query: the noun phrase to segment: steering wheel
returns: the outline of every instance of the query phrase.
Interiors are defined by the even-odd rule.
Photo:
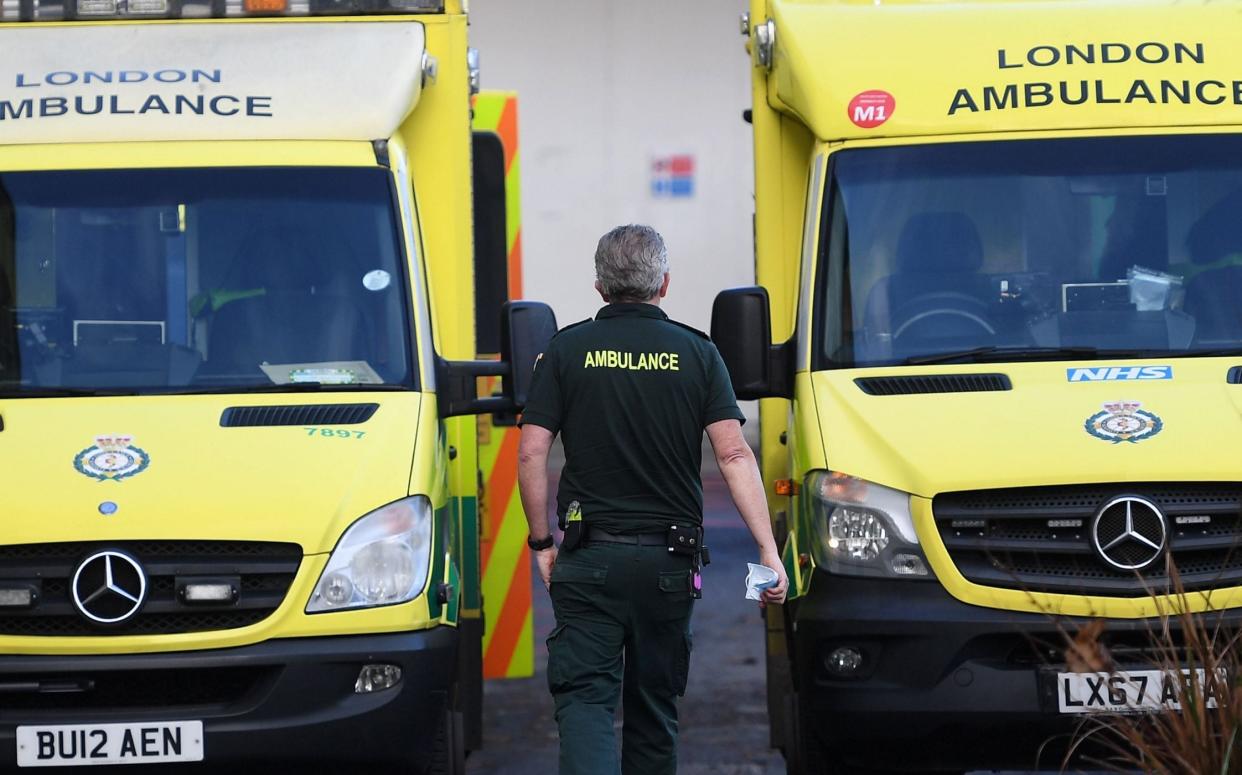
[[[904,336],[908,339],[925,338],[978,337],[981,333],[990,337],[996,335],[996,328],[988,321],[989,315],[986,305],[977,298],[961,292],[947,291],[919,295],[900,307],[893,315],[893,339],[896,343]]]

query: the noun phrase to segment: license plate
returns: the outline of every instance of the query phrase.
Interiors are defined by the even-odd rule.
[[[17,763],[19,767],[71,766],[113,764],[134,764],[200,761],[204,759],[203,726],[201,721],[40,726],[18,726],[17,731]]]
[[[1181,710],[1181,698],[1191,689],[1190,671],[1131,670],[1113,673],[1058,673],[1057,694],[1060,713],[1125,712],[1155,711],[1164,709]],[[1205,681],[1205,670],[1197,669],[1197,690],[1205,693],[1207,707],[1216,708],[1215,686]]]

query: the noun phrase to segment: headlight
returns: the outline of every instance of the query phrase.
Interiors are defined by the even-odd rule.
[[[345,533],[330,556],[306,608],[309,613],[392,605],[409,601],[421,593],[427,581],[430,559],[432,506],[425,496],[413,496],[383,507],[357,520]]]
[[[805,498],[818,539],[815,548],[819,564],[833,574],[895,578],[931,578],[930,573],[915,532],[907,493],[837,473],[818,471],[808,475],[804,488]]]

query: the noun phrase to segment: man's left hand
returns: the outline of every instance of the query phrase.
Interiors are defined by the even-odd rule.
[[[551,576],[558,554],[558,548],[554,546],[548,549],[535,552],[539,573],[542,580],[546,588],[550,590]]]
[[[769,604],[781,604],[785,602],[788,589],[788,579],[783,562],[776,553],[763,553],[760,559],[762,564],[776,571],[778,578],[777,584],[761,592],[760,607],[764,608]]]

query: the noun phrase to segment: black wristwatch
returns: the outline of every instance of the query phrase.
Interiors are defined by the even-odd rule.
[[[528,537],[528,545],[532,551],[542,551],[552,548],[555,544],[554,538],[550,534],[543,539],[538,540]]]

